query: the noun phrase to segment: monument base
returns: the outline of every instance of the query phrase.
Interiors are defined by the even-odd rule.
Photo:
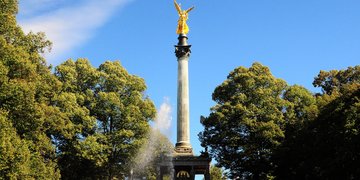
[[[163,176],[166,174],[170,174],[173,176],[173,180],[193,180],[195,179],[195,175],[200,174],[204,175],[204,179],[206,180],[210,180],[210,164],[211,160],[212,159],[207,156],[200,156],[186,155],[178,153],[175,153],[172,157],[168,156],[167,157],[163,157],[158,165],[157,171],[157,180],[163,180]]]

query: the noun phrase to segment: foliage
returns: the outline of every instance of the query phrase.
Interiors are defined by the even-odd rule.
[[[202,121],[205,128],[200,134],[202,145],[210,148],[210,155],[216,159],[219,165],[227,169],[231,178],[250,179],[360,179],[360,170],[356,164],[359,160],[359,138],[360,96],[359,66],[351,67],[345,70],[321,71],[314,81],[314,86],[322,88],[323,93],[314,94],[299,85],[288,86],[283,82],[272,77],[267,68],[255,62],[249,69],[241,67],[235,69],[222,84],[215,89],[213,98],[218,104],[212,108],[209,116]],[[265,127],[261,124],[265,122],[272,122],[274,125]],[[268,131],[259,131],[264,129]]]
[[[356,179],[360,178],[360,170],[356,164],[360,157],[358,153],[360,149],[359,143],[360,119],[360,83],[358,79],[354,77],[349,78],[349,73],[343,72],[352,72],[353,75],[360,73],[358,66],[354,68],[350,67],[345,70],[337,71],[333,70],[329,72],[321,71],[313,83],[325,85],[323,90],[324,94],[317,95],[319,114],[315,119],[303,125],[296,135],[288,138],[280,152],[277,160],[279,166],[276,172],[278,179],[292,179],[296,178],[301,179]],[[329,82],[342,82],[338,83],[327,83]]]
[[[76,62],[69,60],[56,67],[55,73],[57,77],[63,84],[57,105],[70,115],[72,115],[70,120],[77,128],[77,135],[69,139],[65,137],[60,137],[56,140],[59,142],[60,157],[59,161],[63,176],[81,179],[89,177],[108,178],[121,177],[130,171],[129,167],[132,157],[144,142],[147,133],[149,129],[148,121],[154,117],[155,113],[155,109],[153,103],[147,98],[142,95],[146,88],[143,79],[133,75],[128,74],[119,62],[106,62],[100,65],[98,69],[93,68],[86,59],[78,59]]]
[[[215,166],[211,166],[210,169],[210,179],[215,180],[225,180],[227,179],[225,175],[224,176],[224,171],[220,168]]]
[[[36,34],[32,33],[24,34],[16,22],[17,5],[17,1],[13,0],[2,0],[0,3],[0,86],[0,108],[2,112],[2,125],[0,131],[4,133],[3,139],[6,155],[1,156],[2,162],[13,163],[13,166],[6,165],[4,170],[1,174],[1,178],[5,178],[22,179],[24,176],[27,179],[43,179],[47,177],[60,178],[58,169],[56,167],[55,150],[51,142],[51,131],[55,128],[51,124],[45,112],[54,109],[50,103],[50,100],[56,92],[56,79],[52,76],[49,67],[45,66],[45,61],[39,53],[50,48],[51,43],[45,39],[44,34],[40,33]],[[13,152],[16,148],[20,151]],[[18,166],[19,163],[23,164]]]
[[[346,90],[344,89],[353,90],[359,88],[360,80],[360,67],[359,65],[354,67],[349,67],[345,70],[332,70],[327,72],[322,70],[315,79],[313,83],[314,87],[321,87],[324,94],[332,95],[335,92]]]
[[[61,174],[63,179],[78,179],[95,178],[99,179],[121,177],[128,172],[128,163],[143,142],[149,129],[148,121],[154,117],[155,113],[154,105],[144,94],[146,87],[143,78],[128,74],[119,62],[105,62],[98,68],[93,68],[87,60],[81,59],[75,61],[69,60],[57,67],[54,74],[40,54],[51,49],[51,43],[45,37],[44,33],[32,33],[25,34],[17,24],[16,19],[18,8],[18,0],[0,0],[0,140],[0,179],[59,179]]]
[[[201,122],[205,128],[203,132],[199,134],[202,145],[210,147],[210,155],[215,158],[219,165],[224,167],[230,170],[229,178],[244,177],[257,179],[267,177],[271,172],[271,167],[270,156],[274,148],[276,148],[284,137],[284,133],[281,128],[284,124],[284,117],[282,111],[286,102],[280,97],[287,86],[285,82],[272,76],[268,68],[258,63],[254,63],[250,68],[239,67],[230,73],[226,81],[216,88],[213,94],[213,99],[218,104],[211,109],[211,114]]]
[[[295,85],[288,88],[284,93],[283,98],[288,101],[285,113],[284,114],[286,121],[284,128],[285,133],[285,137],[281,145],[273,152],[271,161],[275,164],[274,171],[274,175],[279,179],[290,179],[285,177],[279,178],[281,173],[285,172],[288,173],[297,173],[291,169],[286,169],[289,167],[289,163],[298,163],[299,151],[303,150],[306,151],[311,151],[311,149],[304,149],[302,140],[307,141],[311,139],[311,137],[306,137],[308,138],[300,140],[298,138],[306,126],[315,119],[318,115],[319,111],[316,102],[316,98],[308,90],[303,87]]]
[[[26,141],[22,140],[16,133],[16,130],[12,126],[11,122],[6,118],[7,113],[0,112],[0,143],[1,141],[0,148],[0,177],[9,179],[13,179],[30,178],[30,173],[31,169],[30,164],[30,152],[27,145]]]

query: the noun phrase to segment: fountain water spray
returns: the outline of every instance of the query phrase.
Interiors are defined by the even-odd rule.
[[[153,167],[154,163],[159,156],[162,155],[170,157],[172,153],[174,148],[172,144],[165,135],[170,135],[170,129],[172,120],[171,111],[171,106],[167,97],[165,97],[163,102],[158,110],[154,123],[148,135],[148,140],[139,151],[135,159],[135,164],[133,168],[134,174],[140,175],[145,173]],[[173,166],[168,166],[171,167]]]

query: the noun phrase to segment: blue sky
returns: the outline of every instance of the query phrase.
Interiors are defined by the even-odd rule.
[[[320,70],[342,69],[360,64],[360,1],[352,0],[341,1],[337,0],[226,0],[219,1],[208,0],[177,0],[185,9],[194,5],[195,9],[190,12],[188,24],[190,28],[189,41],[192,46],[192,53],[189,63],[191,142],[197,155],[201,149],[197,134],[204,129],[199,122],[200,115],[208,116],[210,107],[214,105],[211,95],[216,86],[225,80],[230,71],[239,66],[249,67],[253,62],[257,61],[269,67],[275,76],[285,80],[291,85],[296,84],[302,85],[314,92],[320,91],[312,87],[313,78],[317,75]],[[52,52],[45,55],[49,64],[57,65],[67,59],[88,58],[93,65],[97,67],[106,60],[120,60],[122,64],[130,73],[143,77],[148,85],[147,93],[159,109],[164,101],[170,103],[172,120],[170,132],[166,132],[174,144],[176,140],[176,98],[177,62],[174,53],[174,46],[177,42],[176,27],[178,16],[172,0],[79,0],[75,1],[65,0],[20,0],[20,13],[17,18],[25,31],[44,31],[54,44]]]

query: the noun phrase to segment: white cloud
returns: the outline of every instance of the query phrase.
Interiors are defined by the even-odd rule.
[[[53,10],[59,8],[63,7],[68,0],[20,0],[20,2],[19,6],[20,10],[19,14],[22,16],[31,16],[37,14],[44,13],[44,12]]]
[[[65,3],[65,0],[60,1],[40,0],[36,0],[31,3],[28,1],[24,1],[25,5],[19,7],[27,8],[29,8],[26,12],[31,16],[26,18],[26,14],[19,22],[25,32],[45,32],[49,40],[53,42],[52,52],[46,55],[47,59],[51,62],[58,61],[57,58],[62,58],[68,52],[84,43],[94,35],[96,29],[102,26],[111,16],[116,11],[132,0],[92,0],[82,1],[78,4],[70,3]],[[57,8],[53,9],[55,5]],[[42,3],[42,6],[38,5]]]

